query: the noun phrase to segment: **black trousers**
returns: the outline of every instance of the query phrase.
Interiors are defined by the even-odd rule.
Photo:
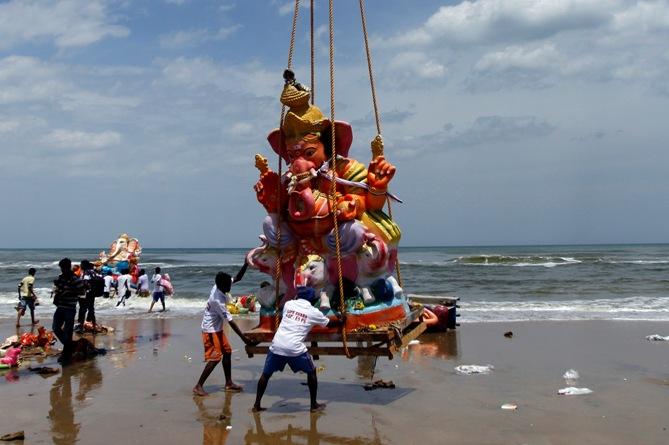
[[[69,357],[72,353],[72,340],[74,320],[76,313],[76,308],[71,308],[57,307],[53,317],[53,321],[52,328],[54,333],[63,345],[63,355]]]
[[[94,324],[96,322],[94,309],[95,297],[87,293],[85,299],[79,299],[79,305],[78,322],[81,326],[83,328],[84,321],[88,321]]]

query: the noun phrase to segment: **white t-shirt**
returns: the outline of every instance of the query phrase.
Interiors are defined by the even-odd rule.
[[[130,284],[131,276],[128,274],[123,274],[118,277],[118,295],[121,296],[125,295],[126,291],[130,289]]]
[[[153,292],[163,292],[163,287],[159,284],[161,279],[161,274],[154,274],[151,280],[151,281],[154,285],[154,288]]]
[[[326,326],[329,320],[321,311],[311,305],[311,303],[303,299],[297,299],[286,302],[283,309],[283,315],[279,327],[269,348],[271,352],[279,355],[291,357],[297,356],[307,351],[307,347],[304,344],[305,339],[313,326]]]
[[[139,291],[149,291],[149,283],[148,276],[144,275],[143,275],[138,278],[138,287]]]
[[[204,313],[201,326],[203,332],[211,333],[222,331],[224,321],[231,321],[233,318],[228,310],[226,305],[229,300],[229,294],[225,294],[218,289],[216,285],[214,285],[211,290]]]
[[[113,281],[113,277],[111,275],[107,275],[105,276],[104,277],[104,292],[110,292],[111,290],[111,285]]]

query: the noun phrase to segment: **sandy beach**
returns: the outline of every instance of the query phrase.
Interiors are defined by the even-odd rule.
[[[30,372],[26,364],[18,371],[1,371],[0,390],[5,409],[0,421],[0,435],[25,429],[26,443],[95,444],[108,442],[154,444],[179,443],[228,444],[405,444],[409,443],[512,444],[669,444],[669,342],[647,342],[646,334],[669,335],[669,323],[611,321],[488,323],[464,324],[455,333],[422,335],[419,345],[412,346],[392,360],[379,359],[374,377],[393,381],[397,388],[364,391],[362,385],[370,379],[371,360],[324,357],[319,360],[319,400],[328,404],[324,413],[310,415],[304,375],[277,374],[271,381],[263,403],[269,410],[257,416],[249,412],[265,356],[247,357],[238,338],[233,335],[233,376],[246,390],[234,395],[222,391],[223,373],[218,367],[204,387],[212,394],[204,398],[192,397],[191,390],[203,366],[198,318],[173,319],[153,318],[105,321],[116,329],[113,334],[94,338],[97,346],[108,348],[108,355],[67,367],[60,373],[46,378]],[[566,369],[578,370],[580,377],[573,386],[591,388],[592,395],[559,396],[557,390],[569,386],[562,377]],[[453,367],[463,364],[493,364],[494,370],[488,375],[458,375]],[[7,319],[0,326],[4,337],[15,332]],[[499,407],[507,402],[518,405],[517,411],[506,411]],[[31,366],[57,366],[53,357]],[[240,318],[239,323],[250,327],[255,320]],[[502,335],[512,330],[512,339]]]

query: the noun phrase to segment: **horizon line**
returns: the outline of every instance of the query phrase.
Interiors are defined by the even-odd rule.
[[[467,248],[502,247],[555,247],[578,246],[633,246],[656,245],[669,245],[669,242],[617,242],[613,243],[557,243],[535,244],[503,244],[457,245],[409,245],[399,246],[399,248]],[[208,250],[216,250],[227,249],[231,250],[250,249],[256,248],[257,246],[225,247],[220,246],[214,247],[199,247],[195,246],[181,247],[152,247],[142,247],[142,250],[148,249],[153,250],[199,249]],[[13,250],[97,250],[102,247],[0,247],[0,251]]]

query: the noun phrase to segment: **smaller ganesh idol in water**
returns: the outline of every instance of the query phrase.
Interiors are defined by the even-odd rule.
[[[258,199],[268,213],[263,223],[262,245],[250,251],[246,260],[253,267],[274,277],[279,264],[281,302],[294,297],[297,286],[307,285],[315,288],[321,297],[320,308],[325,311],[342,309],[339,294],[339,274],[336,251],[337,247],[332,210],[334,206],[337,222],[345,305],[348,311],[365,313],[396,306],[395,316],[403,319],[407,306],[401,289],[393,276],[400,229],[382,209],[388,198],[397,199],[388,193],[388,186],[397,169],[385,159],[380,136],[372,142],[372,160],[367,166],[347,156],[353,139],[351,127],[347,122],[335,121],[335,139],[333,147],[331,122],[317,106],[310,104],[310,91],[295,81],[291,71],[284,73],[285,84],[280,101],[289,108],[281,127],[271,132],[267,139],[273,149],[288,165],[288,171],[280,178],[278,173],[269,169],[266,159],[256,154],[256,164],[261,176],[254,188]],[[333,149],[336,155],[335,170],[336,194],[331,196],[333,175],[330,164]],[[275,308],[263,305],[264,312],[272,312]],[[277,262],[280,248],[281,262]]]
[[[99,255],[99,260],[98,264],[104,268],[108,268],[112,270],[116,270],[131,269],[138,264],[142,252],[140,243],[137,238],[132,238],[127,234],[123,233],[110,246],[109,254],[103,251]]]

